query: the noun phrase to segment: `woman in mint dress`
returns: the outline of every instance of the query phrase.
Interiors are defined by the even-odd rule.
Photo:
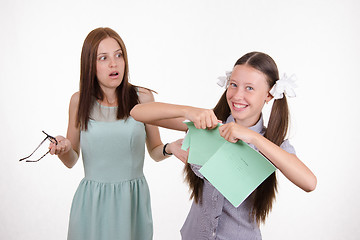
[[[71,209],[68,236],[68,240],[141,240],[152,239],[153,231],[149,189],[143,173],[143,167],[146,143],[150,156],[156,161],[164,160],[172,151],[174,142],[164,146],[161,141],[158,128],[150,125],[135,121],[129,114],[132,107],[139,103],[153,102],[153,95],[149,90],[131,85],[128,80],[128,63],[125,45],[119,35],[110,28],[97,28],[89,33],[84,42],[81,57],[80,91],[73,94],[70,101],[67,137],[57,136],[58,145],[50,145],[51,154],[56,154],[67,167],[71,168],[76,164],[81,150],[85,174],[75,194]]]

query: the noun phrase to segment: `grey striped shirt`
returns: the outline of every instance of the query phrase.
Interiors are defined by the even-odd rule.
[[[197,176],[204,179],[204,183],[201,203],[197,203],[193,202],[190,211],[184,224],[181,230],[181,235],[183,240],[256,240],[260,240],[262,239],[259,227],[255,221],[250,216],[254,194],[251,194],[239,207],[235,207],[214,187],[205,179],[199,171],[202,166],[192,165],[192,169]],[[254,126],[248,128],[261,134],[265,134],[262,115],[260,119]],[[295,154],[295,150],[286,139],[280,147],[290,153]],[[234,121],[233,117],[230,115],[227,120],[226,123]],[[257,149],[255,147],[250,145],[252,148]]]

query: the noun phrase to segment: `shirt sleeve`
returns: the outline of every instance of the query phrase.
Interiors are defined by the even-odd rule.
[[[287,152],[292,154],[296,155],[296,153],[295,149],[290,143],[288,139],[287,139],[286,140],[285,139],[281,145],[280,144],[280,148],[281,148]]]
[[[202,166],[194,164],[190,164],[192,170],[199,178],[204,179],[204,176],[198,171],[200,170]]]

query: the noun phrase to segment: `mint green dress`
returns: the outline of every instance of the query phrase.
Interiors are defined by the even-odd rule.
[[[68,236],[68,240],[143,240],[152,239],[153,229],[149,190],[143,171],[146,132],[144,124],[136,121],[130,117],[126,120],[116,120],[116,107],[104,107],[96,102],[92,115],[98,120],[89,120],[88,131],[81,131],[80,143],[85,173],[85,176],[80,183],[74,197],[71,209]]]

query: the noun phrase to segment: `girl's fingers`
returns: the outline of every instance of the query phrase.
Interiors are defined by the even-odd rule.
[[[226,131],[227,125],[226,124],[219,127],[219,131],[221,136],[224,137]]]
[[[220,130],[220,135],[226,140],[232,143],[236,143],[238,140],[233,133],[231,126],[229,126],[226,124],[221,126],[220,125],[219,132]]]

